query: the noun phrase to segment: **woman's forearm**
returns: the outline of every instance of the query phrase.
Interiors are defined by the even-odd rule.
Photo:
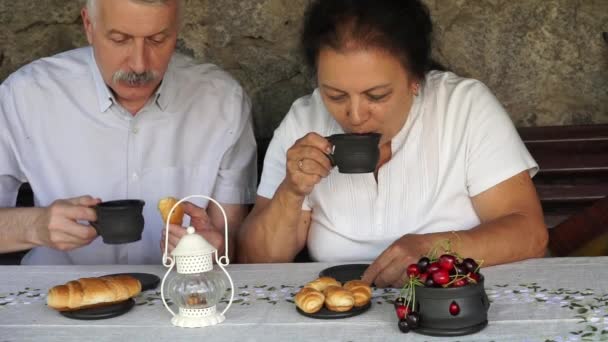
[[[277,262],[291,262],[302,247],[301,242],[302,237],[298,238],[302,233],[298,232],[301,220],[303,197],[287,190],[285,186],[281,184],[272,199],[258,200],[253,210],[244,222],[239,235],[239,250],[238,255],[240,262],[254,263]]]
[[[545,255],[548,238],[548,233],[543,220],[520,213],[513,213],[479,225],[467,231],[450,232],[430,234],[432,242],[450,239],[454,251],[464,257],[469,257],[483,261],[484,266],[494,265],[512,262],[530,258],[541,257]]]

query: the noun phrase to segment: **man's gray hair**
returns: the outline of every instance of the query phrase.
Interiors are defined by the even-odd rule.
[[[124,0],[126,1],[130,1],[134,2],[139,3],[154,5],[164,5],[170,2],[175,1],[177,2],[178,10],[178,21],[181,25],[182,13],[182,9],[183,5],[182,0]],[[84,0],[85,6],[86,6],[91,17],[94,18],[96,10],[96,3],[100,0]]]

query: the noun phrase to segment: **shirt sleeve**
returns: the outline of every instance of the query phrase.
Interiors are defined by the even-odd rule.
[[[462,107],[469,110],[469,121],[467,125],[466,180],[469,193],[471,197],[476,195],[510,178],[523,171],[528,171],[532,178],[537,172],[538,166],[521,139],[514,125],[506,111],[487,87],[479,82],[470,88],[469,100],[470,105]]]
[[[290,110],[274,133],[273,137],[268,147],[265,155],[262,174],[257,193],[259,196],[271,199],[286,176],[286,158],[287,150],[302,136],[297,136],[297,130],[294,126],[295,124],[292,119],[297,106],[295,104]],[[303,210],[311,211],[311,206],[309,202],[309,198],[307,195],[302,206]]]
[[[257,180],[257,150],[251,118],[251,104],[249,99],[240,86],[235,94],[231,108],[240,122],[235,125],[238,128],[230,129],[229,133],[235,135],[234,143],[230,146],[224,154],[221,161],[217,180],[213,192],[213,196],[218,202],[228,204],[249,204],[255,202],[255,188]]]
[[[12,136],[8,116],[14,114],[15,109],[11,97],[11,93],[7,85],[3,84],[0,87],[0,207],[14,207],[19,187],[25,181],[25,177],[22,172],[18,161],[16,145],[15,141]]]

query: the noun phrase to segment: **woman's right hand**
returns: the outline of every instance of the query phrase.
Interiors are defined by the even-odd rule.
[[[333,167],[327,155],[331,153],[332,144],[326,139],[315,133],[310,133],[297,140],[293,146],[287,151],[286,170],[286,176],[284,184],[291,192],[303,197],[311,193],[315,185],[319,183],[322,179],[328,176]]]

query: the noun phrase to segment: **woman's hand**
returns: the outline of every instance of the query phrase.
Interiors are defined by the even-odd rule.
[[[424,235],[407,234],[394,242],[370,265],[364,273],[362,280],[368,283],[372,283],[379,287],[394,287],[399,288],[403,286],[407,277],[406,269],[412,263],[416,263],[420,257],[428,252],[432,244],[430,236]]]
[[[286,177],[283,183],[289,191],[299,196],[303,197],[311,193],[315,185],[319,183],[321,179],[327,177],[333,167],[327,155],[331,152],[332,145],[323,137],[315,133],[309,133],[297,141],[287,152],[286,169]]]

